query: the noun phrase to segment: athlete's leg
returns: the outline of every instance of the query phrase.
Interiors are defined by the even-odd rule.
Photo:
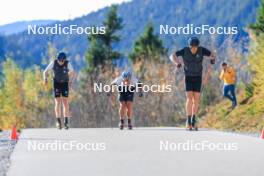
[[[120,104],[119,113],[120,121],[122,119],[123,120],[126,114],[126,102],[125,101],[121,101]]]
[[[128,129],[132,129],[131,116],[132,118],[132,101],[127,101],[126,103],[127,111],[128,125]]]
[[[187,128],[190,128],[191,124],[192,112],[193,101],[194,97],[194,93],[191,91],[187,91],[186,94],[186,111],[187,119],[186,124]]]
[[[186,115],[188,116],[192,116],[192,112],[193,102],[194,96],[194,92],[190,91],[186,92]]]
[[[62,128],[61,117],[62,113],[61,115],[61,109],[62,101],[61,97],[55,97],[55,114],[57,121],[57,125],[56,123],[57,128],[61,129]]]
[[[55,100],[55,114],[56,118],[61,118],[61,109],[62,101],[61,97],[56,97]]]
[[[62,98],[63,110],[63,117],[69,117],[70,116],[69,109],[69,104],[68,97],[62,97],[61,100]]]
[[[68,97],[62,97],[63,111],[64,121],[64,125],[65,129],[68,129],[69,127],[69,119],[70,115],[69,108],[69,104]]]
[[[192,110],[192,115],[196,115],[198,113],[200,98],[200,92],[194,92],[194,96]]]
[[[124,101],[120,101],[119,116],[120,117],[119,128],[122,130],[124,127],[124,120],[126,113],[126,102]]]
[[[196,114],[198,113],[200,98],[200,92],[194,92],[194,96],[192,110],[192,114],[191,123],[193,128],[197,129],[196,122]]]
[[[127,118],[130,119],[131,119],[132,113],[132,101],[128,101],[126,102],[127,114]]]

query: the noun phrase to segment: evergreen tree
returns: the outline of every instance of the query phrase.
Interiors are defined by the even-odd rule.
[[[260,3],[260,5],[258,9],[256,21],[255,23],[250,25],[250,27],[258,36],[259,34],[264,32],[264,0],[261,0]]]
[[[254,75],[252,82],[246,89],[246,93],[250,95],[249,97],[253,96],[257,92],[263,92],[264,88],[263,86],[264,76],[264,64],[263,51],[264,41],[263,43],[264,35],[264,0],[261,0],[260,3],[259,9],[258,9],[256,22],[250,26],[257,36],[258,36],[254,42],[254,38],[251,42],[256,47],[252,47],[251,50],[249,60],[250,65]]]
[[[150,23],[148,23],[145,28],[143,33],[134,43],[134,45],[132,51],[129,55],[129,58],[134,62],[138,59],[150,60],[159,61],[161,56],[165,54],[166,53],[166,49],[164,47],[161,39],[159,39],[159,36],[154,34],[154,29],[152,24]]]
[[[104,67],[106,65],[111,65],[113,60],[118,59],[121,55],[121,54],[113,49],[113,44],[114,44],[120,41],[120,36],[116,33],[123,28],[122,21],[122,20],[117,14],[117,7],[116,5],[112,5],[106,15],[106,19],[103,21],[103,25],[105,28],[105,33],[103,34],[92,34],[88,36],[89,46],[89,47],[86,53],[86,60],[88,71],[93,71],[96,67],[100,66]]]

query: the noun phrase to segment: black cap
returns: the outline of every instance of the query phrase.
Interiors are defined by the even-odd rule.
[[[60,61],[62,60],[66,60],[66,54],[64,52],[60,52],[58,55],[57,59]]]
[[[227,66],[227,64],[228,63],[224,62],[223,61],[222,66]]]
[[[188,42],[189,46],[195,47],[199,46],[200,42],[198,38],[196,37],[191,37]]]

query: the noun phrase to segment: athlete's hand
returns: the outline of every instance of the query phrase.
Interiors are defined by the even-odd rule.
[[[182,64],[180,63],[176,63],[176,66],[178,69],[181,68]]]
[[[140,97],[143,97],[143,93],[141,92],[140,91],[138,96]]]
[[[210,62],[212,65],[215,64],[215,58],[214,58],[210,60]]]

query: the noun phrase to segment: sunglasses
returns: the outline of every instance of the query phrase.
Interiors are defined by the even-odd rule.
[[[65,60],[63,58],[62,60],[59,60],[57,61],[63,63]]]

